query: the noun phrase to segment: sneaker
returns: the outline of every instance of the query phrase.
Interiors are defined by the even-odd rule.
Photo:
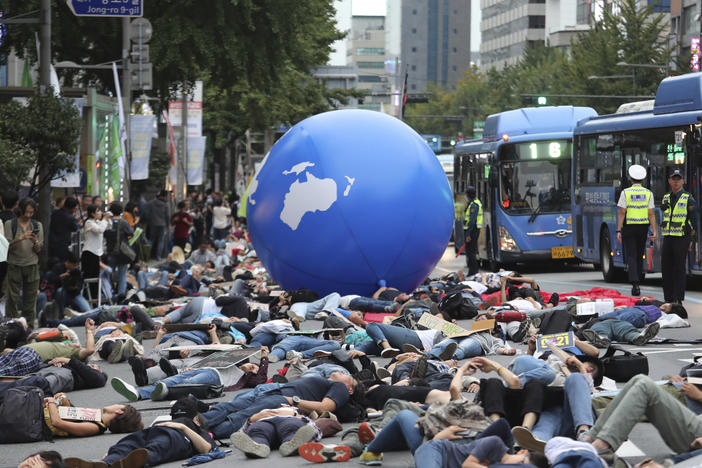
[[[288,361],[292,360],[296,358],[300,360],[303,359],[303,355],[300,351],[291,350],[286,353],[286,358]]]
[[[600,335],[591,329],[586,329],[582,331],[582,333],[586,340],[595,346],[599,348],[608,348],[612,341],[608,338]]]
[[[531,320],[528,318],[520,322],[519,326],[517,331],[512,334],[512,340],[516,343],[522,343],[528,336],[529,329],[531,324],[532,324]]]
[[[632,344],[637,346],[641,346],[645,344],[649,341],[656,336],[660,328],[660,323],[654,322],[649,324],[643,329],[641,333],[632,340]]]
[[[377,362],[373,361],[373,364],[372,364],[374,372],[376,376],[379,380],[382,380],[386,378],[390,378],[392,375],[390,371],[389,371],[384,367],[380,366]]]
[[[313,357],[316,359],[328,359],[332,354],[332,352],[323,350],[318,350],[314,352]]]
[[[323,321],[327,319],[329,316],[330,315],[326,312],[322,311],[315,314],[314,319],[317,320]]]
[[[161,358],[158,363],[159,366],[164,373],[169,377],[173,376],[178,374],[178,370],[169,360],[165,358]]]
[[[92,461],[86,460],[79,458],[74,457],[64,458],[64,463],[66,467],[71,468],[108,468],[108,466],[105,462],[99,461]]]
[[[556,306],[559,304],[560,298],[558,293],[553,293],[549,299],[548,304],[553,304],[551,305]]]
[[[134,348],[134,341],[128,338],[124,343],[122,347],[122,359],[129,358],[134,356],[137,354]]]
[[[359,458],[359,463],[370,466],[378,466],[382,465],[383,457],[382,453],[377,454],[372,452],[367,451],[365,448],[363,452]]]
[[[422,355],[425,353],[416,347],[415,346],[408,343],[406,343],[401,346],[402,353],[414,353]]]
[[[319,419],[331,419],[335,421],[339,421],[338,420],[337,416],[333,413],[328,411],[325,411],[319,415]]]
[[[67,333],[71,337],[71,341],[72,343],[80,345],[80,340],[76,332],[72,329],[63,324],[60,324],[57,328]]]
[[[426,357],[422,355],[415,363],[415,365],[410,375],[410,378],[414,378],[423,379],[426,374],[428,366],[428,362]]]
[[[448,343],[448,344],[438,357],[440,361],[444,361],[452,358],[456,351],[458,347],[457,343],[453,342]]]
[[[135,356],[131,356],[127,361],[130,366],[135,378],[135,382],[137,386],[146,386],[148,383],[148,377],[144,361],[140,358]]]
[[[269,353],[268,359],[269,363],[275,363],[279,361],[281,359],[276,355],[271,353],[270,355]]]
[[[380,356],[384,358],[391,358],[396,357],[399,353],[400,355],[400,350],[395,348],[386,348],[382,350]]]
[[[254,458],[267,458],[270,454],[270,447],[256,442],[243,432],[236,432],[230,436],[231,442],[235,447],[243,452],[247,457]]]
[[[107,359],[109,363],[117,363],[122,361],[122,348],[124,344],[122,340],[113,340],[113,348],[109,355]]]
[[[344,445],[325,445],[318,442],[308,442],[300,446],[298,450],[299,455],[305,460],[316,463],[331,462],[344,462],[349,460],[351,456],[351,451],[349,447]]]
[[[64,307],[64,316],[73,317],[75,317],[83,315],[83,313],[81,312],[76,311],[68,307]]]
[[[516,426],[512,428],[512,433],[518,445],[524,449],[531,450],[543,454],[546,442],[535,437],[529,429],[523,426]]]
[[[128,399],[128,401],[133,402],[140,400],[140,395],[136,388],[122,379],[114,376],[111,380],[111,385],[115,391]]]
[[[582,429],[584,430],[581,430],[577,433],[576,438],[577,441],[590,443],[592,442],[592,438],[590,434],[590,431],[586,429]]]
[[[145,466],[148,461],[149,455],[148,450],[144,448],[140,448],[132,451],[126,456],[120,460],[115,461],[111,464],[111,468],[141,468]]]
[[[636,297],[639,296],[640,296],[640,288],[638,284],[633,284],[632,287],[631,291],[631,295]]]
[[[168,393],[168,386],[163,382],[161,381],[156,383],[154,390],[151,392],[150,396],[151,400],[155,401],[166,400]]]
[[[282,443],[279,448],[280,456],[286,457],[297,453],[300,446],[305,443],[309,442],[314,439],[316,432],[315,428],[312,426],[307,424],[298,429],[290,440]]]
[[[285,384],[283,383],[288,383],[288,379],[284,376],[280,374],[275,374],[271,379],[273,383],[280,383]]]
[[[358,434],[359,440],[362,444],[366,445],[375,439],[376,432],[371,425],[367,422],[362,422],[358,428]]]

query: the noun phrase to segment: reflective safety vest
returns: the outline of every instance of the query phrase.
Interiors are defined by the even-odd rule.
[[[663,206],[667,206],[664,212],[662,230],[662,236],[676,236],[681,237],[685,235],[684,228],[687,218],[688,211],[687,208],[688,200],[691,194],[684,192],[686,193],[681,194],[676,204],[672,207],[670,206],[671,198],[671,194],[669,193],[665,194],[662,201]]]
[[[651,191],[641,186],[636,185],[625,189],[624,192],[626,203],[626,216],[625,220],[627,225],[638,224],[649,224],[648,209],[652,195]]]
[[[476,222],[476,229],[482,229],[483,225],[483,212],[482,203],[476,198],[469,203],[467,208],[465,212],[464,223],[464,228],[467,229],[469,223],[471,205],[476,204],[478,208],[478,212]]]

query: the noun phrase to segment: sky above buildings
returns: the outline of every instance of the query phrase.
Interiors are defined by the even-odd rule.
[[[351,26],[351,15],[368,16],[385,16],[386,12],[386,0],[335,0],[334,3],[336,10],[336,18],[339,30],[348,31]],[[478,0],[471,0],[471,49],[475,51],[479,50],[480,32],[480,9]],[[335,42],[332,46],[334,50],[331,54],[329,64],[332,65],[346,65],[346,39]]]

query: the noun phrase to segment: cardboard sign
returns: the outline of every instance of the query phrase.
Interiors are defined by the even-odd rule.
[[[235,349],[227,351],[221,351],[212,354],[191,366],[193,368],[202,368],[209,367],[226,369],[237,364],[242,361],[260,353],[260,349],[254,349],[248,348],[246,349]]]
[[[60,418],[65,420],[88,421],[93,421],[98,422],[102,421],[102,410],[95,408],[67,407],[63,406],[58,407],[58,411]]]
[[[193,330],[208,331],[209,329],[209,324],[204,323],[200,324],[190,323],[169,323],[162,326],[167,330],[168,334],[169,333],[185,331],[195,331]]]
[[[575,337],[573,331],[561,333],[539,336],[536,341],[537,348],[537,352],[542,352],[550,350],[549,344],[552,344],[558,348],[569,348],[575,346]]]
[[[222,351],[240,349],[242,345],[224,344],[208,344],[204,345],[179,346],[175,346],[164,349],[167,351],[179,351],[183,350],[200,351]]]
[[[495,325],[495,321],[494,319],[472,322],[472,326],[471,330],[467,330],[451,322],[444,320],[425,311],[417,323],[428,328],[440,331],[449,338],[468,336],[473,333],[480,331],[492,329]]]
[[[578,316],[589,315],[602,315],[614,311],[614,303],[612,299],[598,299],[594,302],[590,302],[582,303],[576,305],[576,312]]]

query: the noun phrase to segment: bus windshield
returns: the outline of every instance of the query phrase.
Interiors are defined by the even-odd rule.
[[[568,140],[557,140],[509,144],[503,145],[499,151],[501,207],[509,214],[532,214],[565,213],[570,211],[570,178],[572,143]]]

